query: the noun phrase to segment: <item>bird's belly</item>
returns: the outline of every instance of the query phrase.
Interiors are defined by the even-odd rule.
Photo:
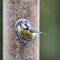
[[[29,30],[25,30],[18,26],[18,30],[21,35],[25,38],[27,39],[31,39],[35,37],[37,35],[35,33],[31,33]]]
[[[29,31],[25,31],[21,34],[27,39],[31,39],[35,37],[35,33],[30,33]]]

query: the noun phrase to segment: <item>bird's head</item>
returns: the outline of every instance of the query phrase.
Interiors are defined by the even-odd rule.
[[[30,28],[31,24],[29,20],[23,18],[23,19],[20,20],[20,27],[24,29],[24,30],[28,30]]]

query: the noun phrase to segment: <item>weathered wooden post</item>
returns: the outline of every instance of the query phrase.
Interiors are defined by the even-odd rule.
[[[39,36],[38,36],[30,41],[26,46],[22,47],[19,42],[19,40],[18,40],[14,31],[14,25],[17,20],[23,18],[25,18],[31,21],[32,22],[34,27],[38,30],[39,30],[39,0],[3,0],[3,60],[39,60]]]

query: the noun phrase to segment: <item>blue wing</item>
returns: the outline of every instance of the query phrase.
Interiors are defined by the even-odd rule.
[[[32,28],[31,30],[30,28],[30,32],[33,33],[44,34],[44,32],[39,32]]]
[[[27,44],[27,40],[19,33],[17,29],[15,29],[15,32],[19,39],[22,46],[26,45]]]

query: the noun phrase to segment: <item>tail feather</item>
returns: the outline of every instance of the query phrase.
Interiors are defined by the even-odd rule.
[[[34,29],[30,29],[31,34],[32,33],[43,34],[45,33],[43,32],[39,32]]]

